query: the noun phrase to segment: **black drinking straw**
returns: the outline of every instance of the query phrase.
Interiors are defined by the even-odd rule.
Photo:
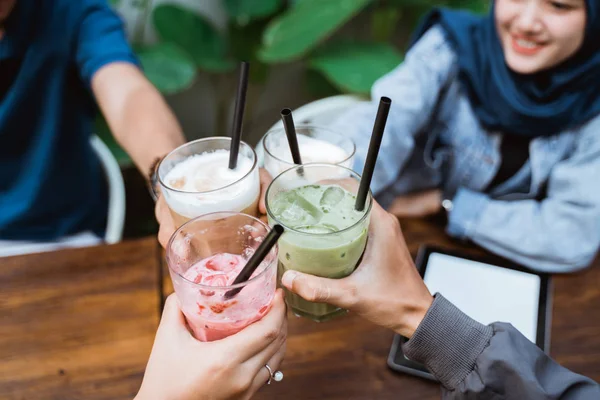
[[[231,136],[231,142],[229,164],[229,169],[236,169],[241,138],[243,117],[244,113],[247,88],[248,84],[249,63],[245,61],[241,63],[235,107],[234,117]]]
[[[294,164],[300,165],[302,164],[300,152],[297,137],[295,126],[293,121],[292,112],[289,108],[286,108],[281,111],[281,116],[286,134]]]
[[[265,238],[253,255],[232,283],[232,286],[246,281],[249,279],[271,250],[285,230],[281,225],[275,225]],[[224,297],[227,301],[238,294],[244,287],[240,287],[230,290],[225,293]]]
[[[386,123],[391,103],[391,99],[387,97],[381,97],[377,114],[373,129],[367,156],[363,170],[363,172],[356,198],[355,206],[355,210],[360,211],[364,209],[372,178]]]

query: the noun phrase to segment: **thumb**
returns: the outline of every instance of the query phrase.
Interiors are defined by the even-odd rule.
[[[307,301],[327,303],[343,308],[350,308],[353,303],[353,291],[348,283],[346,279],[333,279],[323,278],[290,270],[283,275],[281,281],[284,286],[291,291],[297,294]]]
[[[172,293],[166,300],[158,331],[161,332],[190,333],[187,329],[185,318],[180,308],[178,300],[175,293]]]
[[[369,226],[369,239],[389,246],[390,244],[390,240],[396,236],[393,235],[401,234],[401,229],[399,221],[395,215],[391,214],[381,207],[378,203],[374,201],[373,204]],[[367,251],[373,246],[367,246]]]
[[[381,227],[385,225],[384,222],[387,218],[389,218],[391,214],[387,211],[377,202],[373,199],[372,211],[371,209],[370,227],[372,231],[376,231],[381,230]]]

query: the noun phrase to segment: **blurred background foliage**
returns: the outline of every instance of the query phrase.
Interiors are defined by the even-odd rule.
[[[405,43],[398,45],[391,41],[398,24],[413,29],[423,15],[435,6],[462,8],[484,13],[489,3],[485,0],[309,0],[286,1],[282,0],[222,0],[229,19],[226,32],[219,31],[208,18],[181,5],[164,3],[154,7],[151,0],[139,0],[135,3],[146,13],[150,13],[152,22],[160,38],[159,42],[150,46],[138,46],[136,50],[150,80],[166,95],[186,89],[193,81],[198,70],[216,73],[228,73],[235,69],[239,61],[246,60],[252,63],[253,81],[260,82],[265,79],[270,65],[304,59],[308,68],[319,73],[341,92],[366,94],[375,80],[395,67],[402,61]],[[359,39],[338,37],[334,34],[353,18],[362,13],[369,14],[370,24],[364,27],[364,37]],[[111,0],[117,7],[120,0]]]
[[[126,0],[109,0],[117,12],[124,1],[137,9],[141,17],[133,21],[132,43],[149,80],[166,96],[178,94],[190,88],[200,72],[214,75],[213,80],[235,80],[235,72],[240,60],[251,62],[251,84],[262,85],[268,78],[270,70],[278,64],[300,62],[304,71],[306,87],[314,99],[342,93],[349,93],[367,96],[373,83],[402,62],[409,36],[423,15],[436,6],[467,9],[479,13],[486,12],[489,0],[220,0],[227,17],[225,29],[217,27],[210,19],[180,1]],[[128,157],[113,141],[104,121],[99,117],[97,128],[101,137],[108,143],[121,162],[127,163]],[[234,85],[229,84],[220,99],[213,99],[219,106],[218,119],[225,120],[230,102],[234,95]],[[148,24],[152,25],[157,37],[154,43],[146,44],[144,32]],[[354,29],[343,29],[354,20],[360,25]],[[226,122],[219,121],[221,127],[215,131],[223,132]]]
[[[296,107],[316,99],[343,93],[367,96],[373,83],[402,62],[410,35],[422,16],[436,6],[467,9],[480,13],[486,12],[490,0],[109,0],[114,9],[123,16],[130,39],[148,78],[163,94],[173,109],[189,139],[226,134],[233,106],[239,61],[251,62],[250,79],[244,125],[244,140],[253,145],[275,121],[282,107]],[[95,130],[119,161],[126,183],[127,207],[125,237],[134,237],[157,233],[157,226],[153,214],[154,205],[147,193],[144,179],[133,166],[130,159],[114,140],[103,118],[99,115]]]

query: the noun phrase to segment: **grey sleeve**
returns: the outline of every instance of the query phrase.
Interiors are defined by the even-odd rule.
[[[438,293],[431,307],[411,339],[402,348],[407,357],[425,365],[443,385],[443,399],[505,399],[526,400],[549,399],[600,399],[600,386],[592,380],[563,368],[508,323],[494,323],[488,326],[479,323],[469,317]]]

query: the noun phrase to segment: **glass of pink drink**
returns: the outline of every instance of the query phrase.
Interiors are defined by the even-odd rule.
[[[174,233],[167,246],[166,255],[171,278],[183,312],[196,338],[202,341],[212,341],[221,339],[234,334],[263,317],[269,310],[276,288],[276,279],[278,248],[276,244],[248,281],[235,285],[231,284],[271,229],[267,225],[250,215],[232,212],[222,212],[202,215],[184,224]],[[227,292],[239,288],[243,289],[231,299],[224,297]]]

